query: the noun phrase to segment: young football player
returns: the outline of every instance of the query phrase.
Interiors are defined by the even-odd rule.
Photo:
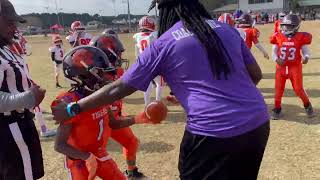
[[[117,142],[123,146],[123,154],[125,158],[127,165],[127,169],[124,174],[129,178],[140,178],[145,177],[143,173],[139,172],[136,164],[136,155],[138,148],[139,144],[139,140],[134,134],[130,127],[120,129],[116,130],[112,130],[111,134],[111,138],[112,138]],[[107,56],[110,62],[115,69],[116,73],[112,75],[113,80],[119,79],[122,75],[124,71],[122,67],[122,64],[127,62],[121,59],[121,55],[124,50],[123,46],[119,39],[117,38],[116,34],[111,33],[102,33],[104,34],[94,37],[90,43],[90,45],[94,46],[102,50]],[[111,109],[116,120],[121,120],[123,117],[123,100],[118,100],[111,104]]]
[[[149,16],[145,16],[140,19],[139,24],[139,28],[140,32],[135,34],[133,37],[135,41],[136,57],[138,57],[153,41],[157,39],[157,33],[155,32],[156,24],[154,19]],[[151,91],[153,86],[156,86],[156,100],[160,101],[161,99],[162,87],[161,82],[161,78],[162,77],[158,76],[151,82],[146,92],[144,92],[144,96],[145,106],[146,106],[150,103],[150,99]]]
[[[284,12],[282,12],[278,14],[278,19],[275,21],[274,26],[274,33],[278,32],[279,34],[281,31],[281,30],[280,26],[281,22],[286,15]]]
[[[9,48],[15,53],[23,57],[23,59],[27,61],[27,56],[30,56],[32,53],[31,46],[29,46],[27,41],[19,31],[16,31],[16,33],[12,42],[12,43]],[[34,112],[36,121],[39,123],[40,129],[40,136],[46,138],[51,137],[56,135],[56,130],[52,130],[48,129],[44,118],[43,115],[42,110],[40,106],[38,106],[34,108]],[[27,63],[27,67],[26,71],[29,71],[29,68]]]
[[[250,49],[252,48],[252,44],[256,44],[254,45],[262,52],[263,56],[267,59],[269,59],[269,56],[267,52],[264,47],[263,47],[259,41],[260,32],[259,31],[257,28],[253,27],[253,22],[254,22],[250,14],[244,14],[238,19],[237,24],[238,22],[238,27],[244,30],[245,34],[245,41],[247,45],[249,48]]]
[[[291,83],[296,94],[302,101],[307,115],[310,117],[314,117],[313,109],[310,101],[303,87],[302,64],[307,64],[309,60],[310,56],[308,45],[310,45],[312,41],[312,35],[308,33],[304,32],[298,32],[300,25],[300,19],[297,15],[293,14],[289,14],[284,17],[281,23],[281,32],[273,34],[270,39],[270,43],[273,44],[273,52],[272,56],[273,60],[277,63],[276,67],[275,88],[275,103],[273,111],[273,119],[279,119],[282,108],[281,107],[281,102],[285,87],[286,80],[290,79]]]
[[[134,124],[145,123],[151,123],[144,111],[135,117],[129,117],[116,120],[111,109],[111,105],[103,105],[103,106],[75,115],[73,114],[79,111],[76,106],[68,106],[69,117],[73,117],[69,121],[59,126],[55,144],[55,150],[66,155],[66,165],[69,170],[71,179],[80,180],[90,180],[99,177],[105,180],[125,180],[126,176],[122,173],[107,151],[107,146],[108,140],[112,133],[112,129],[126,128]],[[115,73],[115,69],[111,66],[107,56],[99,48],[88,46],[81,46],[72,50],[65,56],[63,64],[64,73],[65,77],[74,82],[72,89],[65,93],[60,94],[52,104],[52,108],[61,101],[66,103],[75,102],[89,95],[98,90],[105,85],[113,81],[113,77]],[[127,179],[135,179],[135,177],[129,177]]]
[[[228,13],[224,13],[218,18],[218,22],[219,21],[223,23],[229,24],[230,26],[235,27],[238,31],[241,37],[245,40],[246,36],[246,35],[245,31],[241,28],[238,28],[234,25],[236,25],[235,22],[235,21],[232,14]]]
[[[75,47],[82,45],[88,45],[92,38],[92,35],[86,32],[85,29],[84,25],[79,21],[74,21],[71,25],[71,30],[72,30],[70,35],[66,37],[67,40],[70,44],[72,48]]]
[[[59,83],[59,76],[62,70],[62,62],[64,55],[63,42],[60,36],[58,35],[56,35],[52,37],[52,45],[49,49],[50,54],[51,52],[51,59],[54,64],[54,67],[56,88],[60,88],[62,87]]]

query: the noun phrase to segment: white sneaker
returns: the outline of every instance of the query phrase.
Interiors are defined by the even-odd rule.
[[[56,130],[48,130],[45,132],[40,132],[40,136],[43,137],[47,138],[50,137],[54,136],[58,133],[57,132]]]

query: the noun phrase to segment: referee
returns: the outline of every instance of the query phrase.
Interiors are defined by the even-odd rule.
[[[7,46],[11,44],[16,30],[16,22],[24,23],[26,21],[23,18],[17,15],[13,6],[8,0],[0,0],[0,102],[0,142],[1,146],[0,151],[0,180],[29,180],[40,179],[44,174],[42,152],[38,135],[33,120],[33,114],[28,110],[40,104],[43,99],[45,94],[45,90],[34,84],[29,75],[27,69],[25,62],[22,57],[10,51]]]

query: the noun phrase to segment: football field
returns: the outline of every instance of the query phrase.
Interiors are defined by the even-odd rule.
[[[275,121],[271,121],[271,132],[264,158],[262,164],[259,177],[260,180],[316,180],[320,179],[320,72],[320,21],[308,21],[302,23],[300,31],[310,32],[313,36],[313,42],[310,47],[311,51],[311,59],[307,65],[304,65],[304,83],[305,89],[308,94],[315,109],[317,116],[311,119],[307,118],[304,112],[301,101],[296,96],[289,81],[287,83],[286,89],[283,100],[283,111],[284,115],[283,119]],[[136,135],[140,140],[140,146],[137,159],[137,163],[141,171],[154,180],[174,180],[178,179],[178,171],[177,167],[179,151],[179,145],[183,134],[185,123],[185,115],[181,107],[177,106],[169,106],[169,115],[166,121],[159,125],[136,125],[132,127]],[[50,128],[56,128],[51,115],[50,104],[59,91],[68,90],[68,83],[61,79],[62,84],[65,88],[56,90],[53,72],[53,67],[48,50],[51,43],[51,37],[46,37],[26,37],[32,47],[33,54],[28,58],[31,74],[34,81],[47,90],[46,98],[42,104],[47,122]],[[48,180],[64,180],[68,179],[67,171],[64,167],[64,157],[60,154],[54,151],[54,138],[49,139],[41,139],[44,157],[45,175],[43,179]],[[259,83],[259,88],[263,94],[269,107],[269,112],[273,107],[275,62],[264,59],[261,53],[253,46],[253,53],[261,67],[263,72],[263,80]],[[125,99],[124,111],[128,114],[133,115],[143,110],[144,106],[143,92],[138,92]],[[126,166],[122,154],[122,150],[120,146],[111,140],[108,146],[108,151],[117,163],[121,170],[125,170]],[[130,60],[131,65],[135,60],[134,51],[134,46],[132,34],[122,34],[120,37],[125,47],[126,51],[123,57]],[[273,24],[257,26],[261,33],[260,41],[267,49],[271,53],[271,46],[269,43],[269,37],[273,31]],[[168,95],[169,89],[166,87],[163,93],[163,97]],[[64,42],[64,46],[65,50],[69,50],[70,45]]]

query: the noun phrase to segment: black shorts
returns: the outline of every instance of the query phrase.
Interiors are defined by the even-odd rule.
[[[38,133],[34,124],[32,114],[29,112],[25,113],[24,117],[10,116],[5,117],[2,115],[0,115],[0,142],[1,146],[0,151],[0,180],[28,180],[39,179],[44,176],[44,168],[43,163],[42,152]]]
[[[252,131],[239,136],[225,139],[191,134],[191,133],[186,130],[183,139],[181,143],[179,159],[179,171],[181,180],[255,180],[257,177],[262,159],[269,135],[270,127],[269,122]]]

